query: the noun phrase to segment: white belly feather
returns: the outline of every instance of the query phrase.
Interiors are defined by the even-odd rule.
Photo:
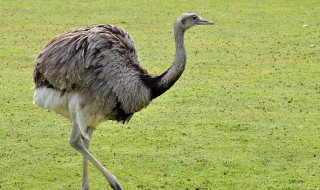
[[[61,95],[62,91],[56,90],[52,88],[40,87],[42,88],[36,88],[34,93],[33,102],[35,104],[43,108],[48,110],[53,111],[65,117],[70,119],[70,115],[68,107],[68,99],[70,98],[69,94],[65,93],[62,97]]]
[[[33,103],[45,109],[52,111],[65,117],[73,121],[77,114],[77,121],[79,125],[81,132],[85,135],[84,131],[86,131],[87,126],[96,127],[100,123],[108,119],[103,113],[96,113],[89,109],[80,109],[80,95],[76,92],[65,92],[63,95],[61,91],[51,88],[42,87],[40,88],[36,88],[34,94]]]

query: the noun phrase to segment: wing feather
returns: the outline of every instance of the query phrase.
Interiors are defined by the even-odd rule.
[[[107,113],[119,105],[128,114],[138,111],[147,105],[150,101],[150,90],[141,80],[141,76],[145,71],[140,68],[139,61],[133,42],[133,38],[124,30],[111,25],[99,25],[91,27],[86,27],[69,30],[53,39],[40,53],[35,64],[34,79],[36,87],[49,86],[64,91],[78,91],[83,98],[82,106],[95,106]]]

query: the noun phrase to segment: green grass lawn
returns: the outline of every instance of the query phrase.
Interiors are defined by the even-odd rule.
[[[170,190],[241,189],[297,189],[320,190],[320,4],[319,0],[278,0],[244,1],[212,0],[148,1],[144,0],[126,1],[42,1],[0,0],[0,189],[8,190],[15,189],[81,189],[82,155],[69,146],[70,122],[60,116],[36,107],[32,104],[33,88],[32,75],[34,61],[41,48],[55,36],[68,29],[80,26],[107,23],[116,25],[125,29],[134,37],[142,66],[151,73],[159,74],[166,70],[173,61],[174,48],[173,37],[173,21],[184,12],[195,12],[209,20],[215,21],[215,25],[190,29],[186,35],[186,45],[188,57],[186,71],[170,91],[155,100],[145,109],[134,115],[129,124],[124,125],[114,122],[105,122],[95,131],[90,151],[118,178],[124,189],[166,189]],[[97,169],[90,165],[91,189],[108,189],[109,185]]]

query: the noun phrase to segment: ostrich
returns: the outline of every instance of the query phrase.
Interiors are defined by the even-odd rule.
[[[113,190],[123,190],[118,180],[89,152],[89,146],[92,134],[98,124],[107,120],[114,120],[122,122],[128,122],[134,113],[144,108],[155,98],[167,91],[178,79],[184,70],[186,62],[186,51],[184,45],[184,34],[186,30],[195,25],[210,25],[214,23],[205,20],[201,17],[193,13],[185,13],[176,20],[174,24],[175,54],[173,64],[162,74],[158,76],[153,76],[140,67],[140,62],[131,36],[124,30],[112,25],[99,25],[72,29],[61,34],[56,37],[44,47],[36,59],[33,77],[35,85],[34,104],[57,113],[71,120],[73,124],[69,141],[71,146],[83,154],[83,166],[82,189],[89,189],[88,170],[88,160],[104,175]]]

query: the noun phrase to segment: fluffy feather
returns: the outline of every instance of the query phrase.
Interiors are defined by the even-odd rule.
[[[65,32],[55,38],[46,46],[42,50],[35,63],[34,80],[36,88],[45,87],[53,88],[59,90],[63,93],[73,91],[79,93],[80,97],[80,104],[82,108],[89,109],[97,113],[104,113],[109,119],[122,120],[126,120],[126,117],[116,115],[119,114],[124,114],[128,117],[146,106],[150,101],[150,90],[141,80],[141,76],[147,73],[139,67],[139,60],[133,42],[133,38],[126,32],[120,28],[115,27],[111,25],[98,25],[96,26],[73,29]]]

